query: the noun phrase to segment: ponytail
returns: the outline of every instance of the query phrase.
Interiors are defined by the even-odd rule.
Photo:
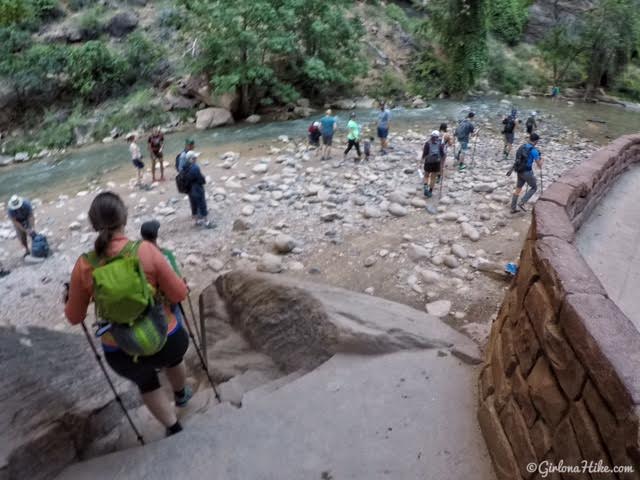
[[[88,216],[94,229],[98,232],[98,236],[95,241],[94,247],[98,257],[105,255],[110,242],[113,238],[116,231],[126,225],[127,219],[127,210],[121,198],[116,194],[112,192],[103,192],[96,196],[91,205]]]
[[[109,244],[113,238],[114,234],[113,230],[104,229],[99,231],[99,234],[95,241],[94,245],[95,251],[98,257],[101,257],[106,254],[107,249]]]

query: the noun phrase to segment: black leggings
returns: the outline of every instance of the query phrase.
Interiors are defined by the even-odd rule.
[[[358,140],[353,140],[349,139],[348,141],[348,145],[344,153],[345,157],[348,154],[351,149],[355,146],[358,157],[360,157],[361,156],[360,145]]]
[[[181,363],[188,347],[189,342],[189,338],[183,327],[180,326],[172,335],[168,336],[167,341],[162,349],[156,354],[149,356],[140,356],[135,363],[133,357],[120,350],[111,352],[105,351],[105,357],[108,364],[117,374],[134,382],[138,387],[142,394],[151,392],[161,387],[160,386],[157,369],[175,367]]]

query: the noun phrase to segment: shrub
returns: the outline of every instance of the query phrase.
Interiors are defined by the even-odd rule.
[[[99,0],[68,0],[67,6],[73,11],[78,11],[82,9],[86,8],[92,5],[97,5],[99,2]]]
[[[445,90],[446,76],[446,63],[436,55],[431,47],[424,46],[416,55],[412,63],[411,72],[411,76],[412,82],[410,90],[415,94],[419,94],[428,98],[437,96]]]
[[[186,18],[185,14],[180,9],[172,7],[167,7],[169,8],[164,8],[159,11],[157,19],[158,24],[162,27],[175,30],[180,30],[184,26]]]
[[[98,38],[103,29],[102,19],[104,12],[103,8],[99,6],[95,6],[84,13],[77,19],[77,25],[85,39],[94,39]]]
[[[162,45],[152,43],[146,36],[138,31],[128,36],[124,50],[124,57],[128,67],[128,78],[132,83],[138,80],[147,81],[151,79],[158,66],[159,61],[166,55],[166,51]]]
[[[31,36],[28,32],[11,27],[0,28],[0,62],[6,61],[11,55],[28,49],[32,44]]]
[[[622,94],[622,95],[635,101],[640,101],[640,66],[633,64],[629,64],[617,80],[615,87],[618,92]]]
[[[383,73],[383,74],[379,81],[372,89],[373,96],[379,98],[391,98],[403,96],[407,88],[404,80],[396,74],[388,70]]]
[[[0,0],[0,27],[5,27],[11,25],[19,24],[29,22],[33,17],[33,12],[30,3],[25,0]]]
[[[35,17],[42,21],[47,21],[59,17],[62,12],[58,0],[31,0],[31,3]]]
[[[399,23],[402,28],[406,31],[412,31],[412,23],[404,10],[396,4],[390,3],[385,8],[385,13],[388,18]]]
[[[79,47],[72,50],[71,59],[68,71],[73,88],[80,96],[89,101],[97,101],[105,98],[111,93],[122,87],[126,80],[128,68],[125,60],[113,52],[103,43],[99,41],[90,41]]]

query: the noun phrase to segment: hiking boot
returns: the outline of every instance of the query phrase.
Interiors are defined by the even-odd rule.
[[[190,386],[185,385],[181,395],[174,393],[174,398],[176,407],[180,407],[181,408],[185,407],[194,394]]]
[[[461,163],[458,167],[458,170],[461,172],[465,170],[467,168],[465,164]]]
[[[207,221],[202,224],[203,228],[208,229],[214,229],[218,226],[217,225],[215,222],[211,221]]]
[[[510,212],[512,214],[520,213],[519,212],[519,210],[515,209],[511,209]]]
[[[426,193],[427,198],[431,198],[433,194],[431,190],[429,188]]]
[[[425,185],[423,189],[423,192],[425,197],[429,197],[430,191],[429,187]]]
[[[166,437],[169,437],[182,431],[183,430],[182,426],[178,420],[175,424],[170,427],[166,427]]]
[[[525,208],[523,203],[519,203],[518,206],[520,210],[526,213],[527,211],[527,209]]]

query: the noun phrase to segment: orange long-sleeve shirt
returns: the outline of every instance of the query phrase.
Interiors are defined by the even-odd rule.
[[[170,303],[175,304],[184,300],[189,292],[184,282],[174,271],[158,248],[149,242],[144,241],[139,245],[138,254],[141,265],[149,282],[157,291],[161,291],[165,297]],[[72,325],[80,324],[85,318],[88,308],[93,296],[92,266],[81,256],[77,261],[72,272],[69,291],[69,298],[65,307],[65,315]],[[129,240],[124,236],[118,236],[111,241],[107,249],[107,257],[113,257],[119,253]],[[168,331],[172,332],[177,327],[177,320],[168,305],[164,307],[169,320]],[[107,333],[101,337],[103,344],[109,347],[118,347],[111,335]]]

